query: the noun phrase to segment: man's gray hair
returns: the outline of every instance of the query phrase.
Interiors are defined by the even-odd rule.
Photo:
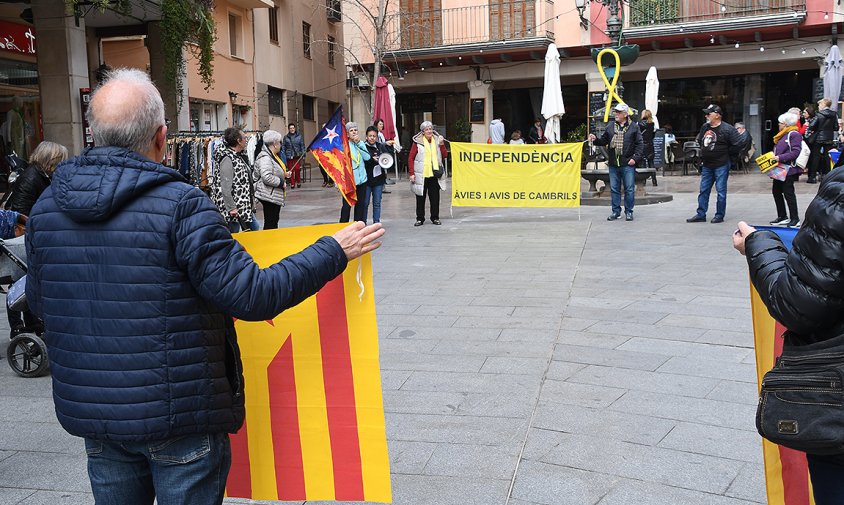
[[[95,144],[99,146],[123,147],[143,154],[149,149],[158,128],[165,124],[164,104],[159,91],[145,72],[135,69],[120,68],[108,73],[106,79],[94,93],[86,116],[90,126]],[[117,83],[124,83],[143,94],[138,99],[128,103],[100,103],[95,101],[98,92],[105,85],[121,85]],[[107,114],[100,112],[99,107],[118,108],[121,120],[117,121],[110,119],[116,117],[114,109]]]
[[[734,126],[734,127],[738,129],[739,128],[745,128],[745,124],[742,122],[736,122]]]
[[[283,137],[280,133],[274,130],[268,130],[264,132],[262,137],[264,144],[267,145],[272,144],[276,142],[281,142]]]

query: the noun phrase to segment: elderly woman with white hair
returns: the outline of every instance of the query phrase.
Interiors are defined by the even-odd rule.
[[[440,180],[444,175],[444,160],[448,155],[442,136],[435,132],[431,121],[423,121],[420,126],[420,132],[413,137],[408,159],[409,176],[412,190],[416,196],[416,221],[414,226],[420,226],[424,224],[425,218],[425,195],[429,197],[431,222],[435,225],[441,225],[439,218],[439,205],[440,197],[439,192],[444,189]]]
[[[780,179],[772,175],[772,193],[777,211],[777,218],[771,221],[771,225],[785,225],[791,227],[799,226],[800,222],[794,184],[798,179],[802,169],[796,165],[796,161],[801,151],[802,136],[799,132],[798,122],[799,116],[792,112],[786,112],[778,117],[779,131],[774,137],[775,146],[773,151],[774,157],[780,168],[785,169],[784,178]],[[779,178],[784,176],[781,170]],[[788,208],[788,215],[786,211],[786,203]]]
[[[255,158],[254,173],[256,180],[256,198],[262,203],[264,214],[264,229],[274,229],[278,228],[280,209],[284,205],[285,179],[290,176],[291,172],[287,170],[287,160],[282,145],[282,135],[274,130],[266,130],[263,135],[263,147]]]

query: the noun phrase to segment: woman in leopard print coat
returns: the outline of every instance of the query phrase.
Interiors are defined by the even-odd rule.
[[[256,231],[259,227],[254,217],[256,209],[254,195],[254,186],[249,165],[242,153],[247,144],[247,137],[240,128],[228,128],[223,135],[224,145],[217,149],[214,156],[217,166],[212,178],[212,199],[225,219],[232,233],[238,232],[242,227]]]

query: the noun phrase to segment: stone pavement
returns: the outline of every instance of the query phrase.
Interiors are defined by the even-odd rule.
[[[384,196],[383,221],[389,232],[373,259],[387,429],[395,504],[737,505],[766,502],[760,440],[754,428],[756,386],[746,263],[731,247],[730,235],[738,218],[761,224],[775,217],[768,178],[753,174],[732,176],[726,224],[685,224],[696,208],[697,177],[661,176],[659,190],[674,193],[674,202],[637,208],[635,222],[607,222],[608,207],[589,207],[572,210],[455,208],[450,218],[447,195],[442,206],[443,225],[414,228],[414,201],[404,180]],[[4,358],[0,362],[0,504],[92,504],[82,441],[64,433],[52,411],[49,378],[22,379],[13,375]],[[339,195],[313,182],[291,193],[281,219],[285,227],[335,221],[339,211]],[[817,187],[800,182],[797,191],[802,210]]]

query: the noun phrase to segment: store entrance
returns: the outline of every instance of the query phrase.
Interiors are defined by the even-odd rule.
[[[762,138],[756,141],[762,152],[772,151],[773,147],[773,136],[778,132],[778,117],[792,107],[804,108],[806,104],[814,103],[812,93],[813,78],[817,77],[817,70],[804,70],[800,71],[780,72],[764,74],[764,108],[762,130]]]
[[[526,139],[529,131],[537,117],[541,117],[542,94],[543,88],[518,88],[520,89],[498,90],[493,90],[493,118],[500,118],[505,125],[506,135],[505,139],[509,141],[513,131],[519,129],[522,133],[522,137]],[[563,86],[563,99],[566,111],[561,121],[561,132],[563,139],[581,124],[585,125],[587,85]]]

